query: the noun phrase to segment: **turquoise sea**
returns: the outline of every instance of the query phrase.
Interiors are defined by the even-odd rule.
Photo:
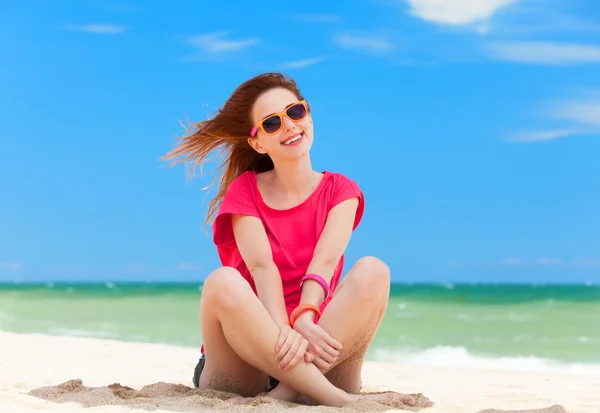
[[[600,285],[573,285],[393,284],[388,310],[368,355],[369,360],[437,365],[545,371],[556,369],[584,372],[588,370],[600,371]],[[198,284],[139,283],[61,284],[0,284],[0,330],[162,343],[199,348],[202,341],[198,325],[199,302],[202,286]]]

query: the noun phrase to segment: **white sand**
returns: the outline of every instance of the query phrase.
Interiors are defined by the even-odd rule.
[[[18,334],[0,331],[0,412],[14,413],[38,411],[62,412],[141,412],[148,411],[125,405],[100,406],[85,408],[77,403],[57,403],[41,399],[27,394],[30,390],[45,386],[54,386],[72,379],[83,379],[83,386],[94,387],[117,383],[139,389],[145,385],[159,382],[180,383],[190,387],[193,369],[198,359],[199,350],[154,344],[132,343],[86,338],[62,337],[31,334]],[[475,413],[485,409],[519,410],[544,408],[556,404],[562,405],[570,413],[600,413],[600,374],[529,373],[374,363],[366,363],[364,370],[364,380],[368,390],[393,390],[405,393],[422,393],[436,404],[421,411],[433,413]],[[276,406],[261,405],[244,411],[262,412],[277,411]],[[314,411],[330,410],[316,407],[303,407],[292,411]],[[207,404],[207,411],[215,411],[212,404]],[[173,410],[154,410],[160,413]]]

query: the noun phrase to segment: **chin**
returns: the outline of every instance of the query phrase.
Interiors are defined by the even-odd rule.
[[[301,160],[302,159],[309,156],[311,152],[307,151],[300,151],[292,155],[288,154],[280,159],[287,161]]]
[[[287,160],[300,159],[304,157],[309,156],[312,145],[312,143],[310,140],[306,140],[300,143],[301,144],[297,146],[292,148],[286,148],[278,154],[280,159]]]

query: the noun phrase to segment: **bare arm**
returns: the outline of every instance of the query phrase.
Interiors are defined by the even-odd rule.
[[[329,283],[332,277],[336,267],[350,240],[359,202],[358,198],[354,197],[340,203],[330,210],[328,214],[326,223],[315,249],[311,262],[308,267],[307,272],[320,275]],[[325,297],[323,289],[317,282],[308,281],[303,284],[301,299],[302,304],[312,304],[318,307],[321,305]],[[305,312],[300,316],[305,317],[310,317],[313,321],[316,315],[312,312]]]
[[[254,280],[259,298],[275,322],[279,326],[287,326],[289,323],[284,301],[282,283],[278,268],[274,262],[271,249],[266,232],[262,223],[258,218],[252,216],[232,215],[232,221],[233,231],[239,251]]]

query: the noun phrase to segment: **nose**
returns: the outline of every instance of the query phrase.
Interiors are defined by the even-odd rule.
[[[295,123],[286,116],[283,116],[283,122],[282,126],[285,131],[288,131],[294,128],[295,127]]]

